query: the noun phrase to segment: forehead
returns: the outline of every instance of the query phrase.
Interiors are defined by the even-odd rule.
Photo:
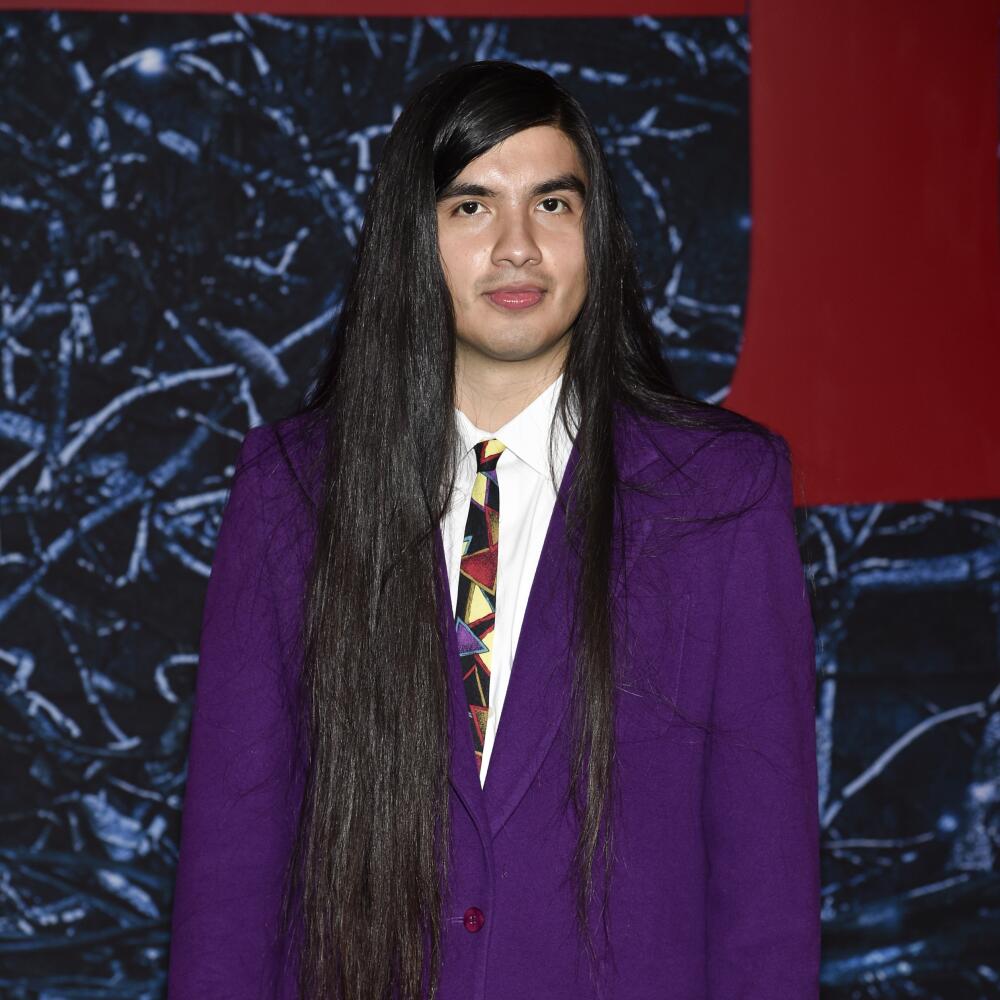
[[[553,174],[573,172],[585,180],[584,166],[574,143],[564,132],[552,126],[535,126],[516,133],[494,146],[485,153],[468,163],[458,176],[463,180],[480,179],[489,180],[495,185],[505,184],[511,187],[523,186]]]

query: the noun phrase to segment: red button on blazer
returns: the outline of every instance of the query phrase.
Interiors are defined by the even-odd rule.
[[[465,912],[463,918],[463,923],[466,929],[471,933],[478,932],[484,924],[485,920],[484,915],[480,909],[474,906],[468,908]]]

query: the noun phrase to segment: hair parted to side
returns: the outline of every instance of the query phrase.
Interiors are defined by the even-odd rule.
[[[300,996],[362,1000],[434,996],[439,982],[442,910],[448,895],[450,834],[446,661],[438,621],[442,610],[436,585],[435,532],[453,492],[456,453],[454,316],[437,244],[436,198],[469,162],[524,128],[556,126],[575,144],[587,175],[583,222],[587,271],[587,296],[572,331],[556,415],[575,436],[578,457],[566,504],[568,542],[580,559],[571,635],[574,657],[570,712],[574,748],[564,796],[578,823],[577,847],[569,862],[580,932],[592,961],[597,957],[588,927],[595,856],[600,850],[604,917],[613,859],[614,725],[614,620],[609,589],[613,538],[622,546],[621,491],[614,446],[615,411],[621,407],[675,426],[770,435],[766,428],[740,415],[683,395],[676,387],[643,297],[631,238],[598,137],[577,100],[546,73],[507,61],[480,61],[452,67],[419,89],[394,123],[378,164],[340,316],[317,378],[298,412],[312,414],[325,432],[322,493],[315,513],[316,539],[304,597],[300,691],[306,781],[282,911],[283,931],[298,956]]]

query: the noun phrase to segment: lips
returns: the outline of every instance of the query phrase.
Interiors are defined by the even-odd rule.
[[[544,291],[534,288],[509,288],[507,289],[499,289],[487,294],[487,298],[500,308],[509,309],[524,309],[535,305],[542,300]]]

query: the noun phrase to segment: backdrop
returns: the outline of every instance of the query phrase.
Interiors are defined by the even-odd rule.
[[[646,291],[665,351],[686,390],[751,414],[786,434],[795,452],[799,536],[817,622],[817,744],[823,837],[825,997],[1000,997],[997,854],[1000,849],[1000,656],[1000,434],[992,403],[1000,328],[1000,229],[997,210],[998,4],[972,1],[945,13],[934,3],[731,4],[689,2],[613,17],[598,5],[508,5],[501,20],[473,4],[335,11],[332,6],[194,15],[166,1],[159,12],[29,9],[0,13],[0,836],[0,997],[160,997],[164,991],[171,900],[202,601],[236,448],[248,427],[283,416],[305,390],[337,312],[380,144],[416,84],[454,60],[508,57],[552,72],[580,97],[599,129],[637,239]]]

